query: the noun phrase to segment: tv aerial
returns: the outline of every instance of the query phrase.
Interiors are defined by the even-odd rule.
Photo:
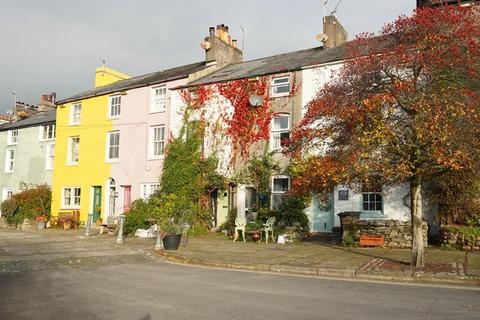
[[[11,109],[10,109],[6,111],[6,115],[10,116],[10,117],[14,115],[14,111]]]

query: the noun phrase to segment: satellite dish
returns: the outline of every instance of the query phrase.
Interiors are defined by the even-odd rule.
[[[249,102],[251,106],[255,107],[259,107],[263,105],[264,101],[263,97],[256,95],[251,95],[249,98]]]
[[[328,39],[328,35],[324,34],[325,33],[321,33],[316,36],[316,40],[323,43],[327,41]]]
[[[10,109],[6,111],[6,115],[11,116],[12,116],[14,115],[14,111],[11,109]]]

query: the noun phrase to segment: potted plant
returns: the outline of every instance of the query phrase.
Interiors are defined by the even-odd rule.
[[[47,218],[48,217],[40,215],[42,216],[38,216],[34,219],[36,220],[37,228],[39,230],[45,229],[46,228],[46,224]]]
[[[185,224],[190,223],[191,211],[192,209],[190,203],[185,198],[176,196],[175,194],[165,194],[157,193],[150,200],[152,203],[152,215],[160,229],[160,230],[163,235],[164,250],[177,250],[181,240],[182,232],[184,229]]]

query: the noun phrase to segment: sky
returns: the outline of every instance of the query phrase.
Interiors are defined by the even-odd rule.
[[[323,0],[94,0],[0,0],[0,114],[12,107],[14,99],[9,89],[15,90],[19,101],[37,105],[41,93],[57,92],[57,100],[93,88],[95,70],[104,59],[107,66],[132,76],[144,74],[204,60],[205,55],[199,44],[208,34],[208,27],[223,23],[229,26],[232,38],[242,39],[241,27],[245,28],[244,61],[318,46],[315,36],[322,31]],[[410,15],[415,7],[416,0],[341,0],[335,14],[347,31],[350,39],[360,32],[377,32],[384,25],[402,14]],[[328,0],[326,7],[328,15],[340,0]]]

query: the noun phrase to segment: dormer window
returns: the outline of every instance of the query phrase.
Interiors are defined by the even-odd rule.
[[[290,78],[289,76],[283,76],[285,77],[281,77],[273,78],[272,81],[271,85],[272,91],[272,97],[278,97],[285,96],[289,95],[291,89]]]

